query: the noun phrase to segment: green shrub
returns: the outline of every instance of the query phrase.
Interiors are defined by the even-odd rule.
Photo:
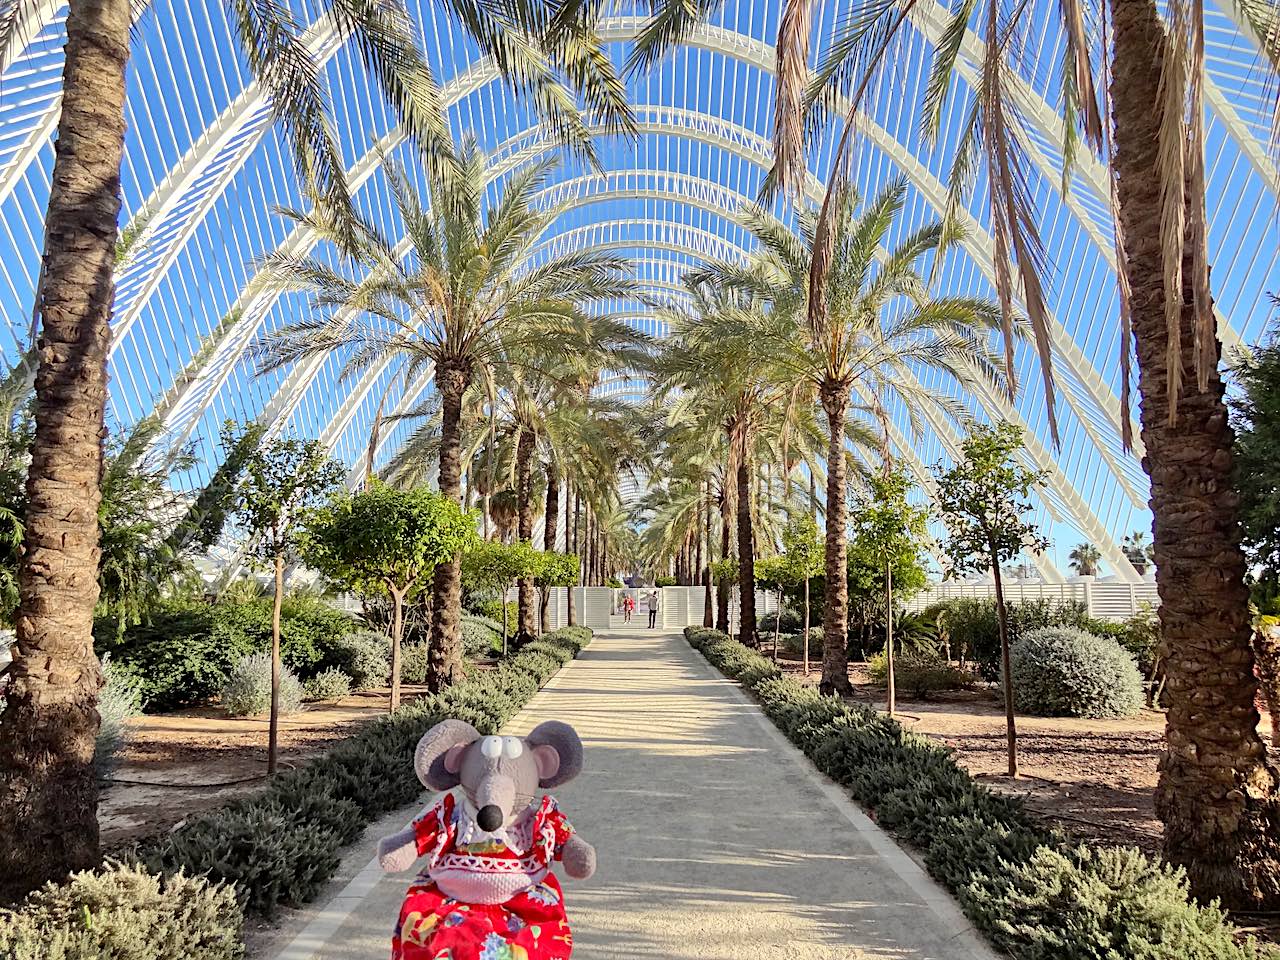
[[[1011,644],[1010,659],[1013,691],[1017,708],[1029,713],[1047,716],[1072,716],[1096,718],[1129,716],[1139,711],[1143,703],[1142,680],[1132,659],[1116,641],[1067,626],[1030,631]]]
[[[401,682],[420,685],[426,682],[429,663],[429,646],[426,642],[402,644],[401,652]]]
[[[1135,661],[1140,672],[1146,677],[1152,676],[1158,655],[1158,646],[1160,639],[1159,619],[1149,605],[1144,605],[1143,609],[1120,625],[1123,629],[1121,635],[1117,637],[1118,642]]]
[[[809,649],[811,659],[820,658],[823,644],[823,631],[821,625],[809,627]],[[782,648],[791,654],[799,656],[803,654],[803,635],[800,631],[793,634],[785,634],[781,640]]]
[[[251,910],[270,915],[279,904],[301,903],[310,900],[338,867],[338,849],[358,836],[366,824],[417,799],[423,791],[412,766],[413,749],[425,731],[448,716],[468,721],[483,734],[496,733],[563,664],[574,658],[591,639],[590,629],[566,628],[542,636],[502,664],[372,722],[303,767],[279,773],[266,789],[191,821],[139,851],[139,858],[154,870],[205,873],[215,879],[232,881]]]
[[[1009,865],[973,880],[961,893],[962,904],[997,945],[1022,960],[1093,960],[1097,958],[1171,958],[1205,960],[1250,960],[1260,955],[1254,942],[1237,943],[1221,909],[1192,905],[1183,871],[1152,862],[1136,849],[1079,847],[1058,851],[1041,846],[1023,863]]]
[[[150,621],[130,628],[123,638],[118,638],[116,620],[108,618],[95,623],[95,649],[100,657],[109,653],[115,663],[136,677],[143,708],[152,711],[163,711],[206,700],[214,695],[236,662],[255,648],[245,640],[215,639],[212,633],[213,606],[167,604],[152,613]]]
[[[351,682],[349,677],[338,668],[328,668],[304,682],[305,701],[321,701],[338,700],[350,694],[351,690]]]
[[[135,677],[112,662],[109,655],[104,655],[101,662],[104,685],[99,692],[98,707],[101,723],[95,740],[94,767],[98,777],[106,777],[115,766],[118,754],[127,740],[127,721],[141,713],[140,684]]]
[[[973,660],[980,675],[986,680],[993,681],[999,679],[1001,657],[995,599],[962,598],[934,604],[922,612],[922,616],[933,617],[935,624],[940,613],[944,630],[950,638],[952,658]],[[1048,600],[1006,603],[1011,643],[1024,633],[1047,627],[1068,626],[1083,628],[1090,621],[1083,603],[1060,603]]]
[[[895,657],[895,688],[913,698],[926,699],[933,693],[966,689],[973,685],[975,678],[971,673],[957,668],[935,655],[910,651],[904,651]],[[873,682],[887,686],[887,657],[882,653],[874,656],[868,663],[870,675]]]
[[[371,630],[353,630],[334,640],[330,647],[333,667],[341,670],[351,678],[353,689],[364,690],[387,686],[390,678],[390,664],[391,642],[387,635]]]
[[[73,874],[64,884],[49,884],[35,891],[13,910],[0,910],[0,956],[12,960],[238,960],[244,956],[241,934],[243,918],[233,890],[202,877],[181,875],[155,876],[136,866],[108,862],[97,870]]]
[[[231,671],[221,690],[220,698],[222,707],[230,716],[237,717],[257,716],[269,712],[271,704],[271,682],[272,662],[270,653],[253,653],[245,656]],[[278,708],[281,715],[295,713],[302,709],[304,693],[301,683],[287,666],[281,665]]]
[[[465,657],[472,659],[487,658],[501,651],[501,624],[496,630],[490,626],[488,618],[464,614],[460,624]]]
[[[173,834],[165,845],[144,861],[150,869],[167,873],[181,871],[207,876],[216,881],[232,883],[247,908],[271,917],[279,904],[298,905],[311,900],[338,867],[340,836],[326,826],[343,820],[327,816],[325,824],[303,820],[268,804],[234,805],[202,817]],[[356,819],[354,805],[327,797],[327,806],[340,805],[351,821]]]
[[[478,600],[472,600],[470,604],[470,612],[488,618],[494,622],[500,634],[503,617],[503,604],[497,597]],[[518,604],[512,601],[506,603],[507,613],[508,633],[515,632],[517,622]]]
[[[886,827],[920,850],[929,873],[954,892],[972,924],[1012,957],[1029,960],[1259,960],[1264,955],[1252,941],[1236,943],[1222,912],[1214,906],[1200,908],[1190,901],[1183,873],[1153,863],[1136,851],[1074,847],[1030,818],[1017,799],[993,794],[958,767],[948,749],[863,706],[848,704],[788,677],[765,675],[757,666],[758,655],[716,631],[691,626],[684,635],[714,665],[743,682],[769,718],[829,777],[842,785]]]

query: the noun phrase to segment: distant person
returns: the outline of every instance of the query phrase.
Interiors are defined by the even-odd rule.
[[[623,606],[624,622],[628,623],[631,622],[635,606],[635,600],[629,593],[623,597]]]
[[[648,627],[653,629],[656,625],[656,618],[660,608],[660,600],[658,590],[653,590],[649,595],[647,600],[648,618]]]

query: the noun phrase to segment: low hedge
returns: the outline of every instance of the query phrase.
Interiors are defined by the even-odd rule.
[[[294,905],[310,901],[338,867],[340,848],[358,836],[366,824],[415,800],[423,790],[410,763],[414,747],[426,729],[451,716],[471,723],[483,734],[496,733],[546,681],[590,643],[591,630],[573,626],[547,634],[490,671],[479,672],[440,693],[422,697],[391,715],[378,719],[304,767],[278,774],[264,790],[190,821],[161,840],[134,852],[135,858],[161,875],[183,871],[234,884],[243,903],[254,912],[270,916],[280,904]]]
[[[1267,955],[1251,938],[1239,943],[1217,904],[1200,907],[1191,902],[1183,872],[1151,861],[1139,851],[1076,845],[1034,820],[1017,800],[998,795],[973,781],[944,747],[866,707],[823,696],[782,673],[773,663],[718,631],[687,627],[685,637],[713,665],[744,684],[774,724],[828,776],[843,786],[887,828],[922,853],[927,870],[955,895],[963,912],[994,945],[1020,960],[1256,960]]]
[[[233,889],[198,877],[179,875],[157,877],[136,866],[110,862],[98,870],[75,873],[64,883],[47,885],[30,893],[16,909],[0,911],[0,956],[10,960],[241,960],[244,954],[242,939],[243,916]]]

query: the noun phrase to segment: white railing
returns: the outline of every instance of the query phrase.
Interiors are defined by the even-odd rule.
[[[1124,620],[1137,614],[1145,607],[1155,608],[1159,603],[1156,584],[1151,582],[1135,583],[1104,581],[1083,577],[1059,583],[1048,583],[1036,581],[1008,581],[1003,584],[1005,599],[1010,602],[1045,600],[1055,603],[1082,603],[1091,617],[1110,620]],[[944,582],[931,584],[904,605],[909,612],[917,612],[939,601],[963,598],[989,599],[994,597],[994,583],[969,583]]]

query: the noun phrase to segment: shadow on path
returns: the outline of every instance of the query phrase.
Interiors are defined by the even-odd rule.
[[[970,946],[973,935],[957,912],[944,903],[940,913],[925,901],[937,888],[902,879],[919,873],[915,865],[864,821],[857,827],[803,757],[785,744],[732,684],[712,672],[678,635],[632,628],[601,635],[511,725],[519,734],[552,717],[575,725],[586,744],[586,769],[578,780],[557,790],[558,800],[577,830],[598,848],[600,870],[590,882],[565,881],[568,912],[576,936],[575,960],[736,960],[740,958],[958,960],[991,956]],[[352,910],[321,950],[291,955],[290,959],[369,960],[386,956],[401,897],[412,876],[381,877],[360,901],[334,900],[331,910]]]

